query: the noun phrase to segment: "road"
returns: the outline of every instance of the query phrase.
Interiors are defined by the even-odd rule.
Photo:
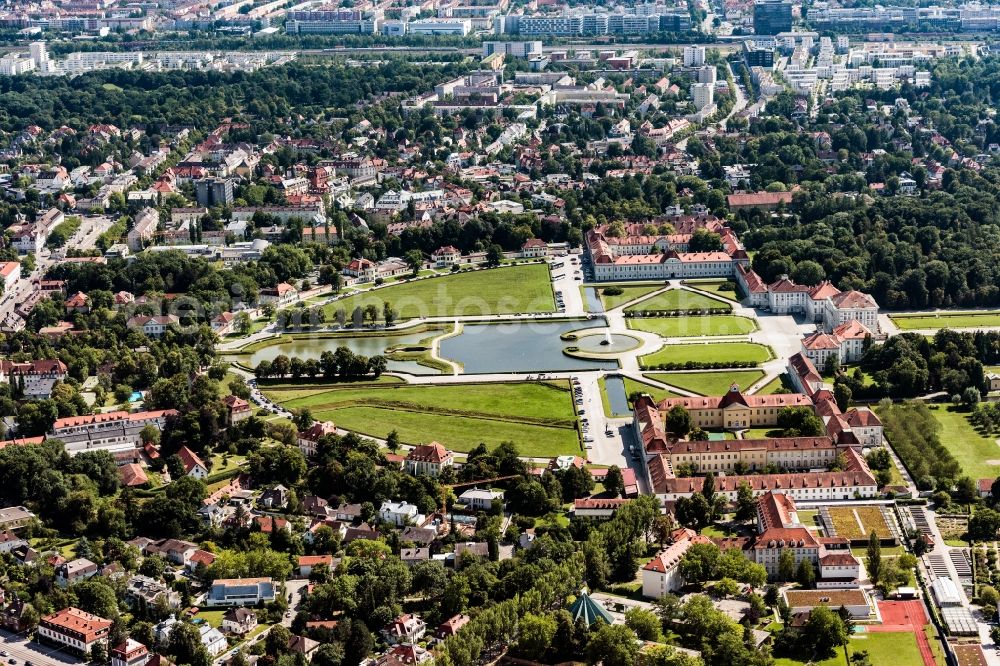
[[[22,666],[26,663],[30,663],[36,666],[63,666],[67,664],[83,663],[83,661],[60,650],[34,641],[28,641],[25,636],[0,629],[0,637],[2,637],[2,650],[11,656],[2,658],[2,664],[11,664],[10,660],[14,659],[18,665]]]

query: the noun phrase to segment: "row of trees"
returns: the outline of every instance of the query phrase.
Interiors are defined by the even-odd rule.
[[[261,360],[254,371],[256,376],[261,379],[290,377],[296,379],[303,377],[314,378],[320,376],[328,378],[354,379],[372,375],[376,379],[386,370],[387,359],[382,354],[369,357],[355,353],[347,347],[341,346],[334,351],[324,351],[318,359],[304,359],[279,354],[272,360]]]

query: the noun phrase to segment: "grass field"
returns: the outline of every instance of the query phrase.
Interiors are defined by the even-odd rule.
[[[660,289],[664,288],[663,283],[658,284],[638,285],[600,285],[596,286],[601,302],[606,310],[612,309],[626,303],[644,296]],[[622,289],[623,293],[619,295],[605,295],[602,290],[610,286],[614,286]]]
[[[637,381],[627,377],[624,380],[626,395],[636,392],[648,393],[654,400],[658,401],[670,397],[678,397],[677,394],[668,390],[659,388],[646,383]]]
[[[1000,311],[975,312],[915,315],[890,315],[891,320],[902,330],[953,328],[1000,327]]]
[[[968,420],[968,413],[951,406],[946,407],[932,406],[930,411],[941,425],[940,440],[960,464],[964,472],[974,479],[991,477],[996,477],[1000,472],[1000,464],[990,464],[989,460],[1000,463],[1000,448],[994,438],[982,436]]]
[[[649,378],[703,395],[710,396],[724,395],[733,383],[738,384],[742,390],[763,378],[765,372],[758,370],[741,370],[737,371],[712,371],[689,373],[665,373],[647,374]]]
[[[690,291],[678,289],[672,289],[646,299],[627,307],[625,311],[642,311],[646,310],[669,311],[684,311],[725,308],[723,309],[732,309],[730,304]]]
[[[737,301],[737,294],[733,289],[729,288],[724,289],[722,285],[731,284],[724,281],[712,281],[708,282],[696,282],[684,283],[694,288],[704,291],[711,292],[722,297],[733,301]]]
[[[761,395],[768,395],[777,393],[779,390],[784,389],[790,391],[794,390],[789,379],[787,374],[783,374],[773,379],[754,393]]]
[[[852,635],[847,646],[848,654],[867,650],[872,666],[921,666],[923,662],[914,634],[907,632],[865,633]],[[835,656],[826,660],[805,662],[787,658],[775,659],[775,666],[802,666],[807,663],[816,666],[847,666],[848,662],[843,648],[839,648]]]
[[[310,388],[264,388],[269,397],[290,409],[308,407],[316,419],[334,421],[339,427],[380,438],[395,429],[404,444],[425,443],[434,440],[455,451],[466,452],[483,442],[490,446],[509,440],[514,442],[524,456],[541,457],[578,453],[580,449],[575,424],[576,418],[567,382],[556,381],[549,383],[506,383],[424,386],[402,385],[370,385],[358,387]]]
[[[689,361],[700,363],[723,363],[746,362],[762,363],[771,359],[772,354],[769,348],[760,344],[748,342],[733,342],[729,343],[684,344],[668,345],[654,353],[641,357],[640,361],[644,367],[654,367],[660,364],[669,363],[685,363]]]
[[[734,315],[710,315],[704,316],[649,318],[636,318],[628,319],[628,326],[633,329],[655,333],[667,338],[730,335],[740,335],[749,333],[757,329],[756,322],[750,318]]]
[[[419,317],[549,312],[555,312],[554,297],[547,265],[541,264],[527,264],[510,267],[459,273],[442,277],[399,284],[354,295],[333,302],[326,306],[327,321],[333,321],[337,310],[343,307],[349,318],[354,308],[373,304],[379,309],[380,319],[383,303],[388,301],[397,312],[400,319],[410,319]]]

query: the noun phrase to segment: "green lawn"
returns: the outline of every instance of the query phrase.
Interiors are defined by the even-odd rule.
[[[730,335],[740,335],[749,333],[757,329],[756,322],[750,318],[734,315],[712,315],[708,316],[691,316],[652,318],[633,318],[628,320],[628,326],[633,329],[655,333],[667,338]]]
[[[398,313],[400,320],[420,317],[555,312],[555,302],[548,267],[543,264],[525,264],[511,267],[464,272],[441,277],[397,284],[388,287],[356,294],[333,302],[326,306],[327,321],[334,321],[336,310],[343,308],[349,317],[354,308],[374,304],[379,310],[380,320],[383,303],[388,301]]]
[[[374,385],[308,390],[304,389],[268,388],[264,390],[271,398],[289,408],[309,407],[315,419],[334,421],[339,427],[382,438],[395,429],[404,443],[413,444],[437,441],[454,451],[467,452],[482,442],[492,446],[507,440],[514,441],[524,456],[541,457],[579,453],[579,441],[575,427],[576,417],[568,383],[559,381],[548,383],[507,383],[444,385]]]
[[[759,370],[738,370],[736,371],[715,371],[688,373],[665,373],[647,374],[649,378],[703,395],[710,396],[724,395],[733,383],[738,384],[743,390],[764,377],[764,372]]]
[[[1000,327],[1000,311],[984,311],[976,312],[917,315],[891,315],[890,317],[897,327],[903,330],[953,328]]]
[[[775,394],[781,389],[785,389],[789,391],[794,391],[794,390],[788,377],[787,373],[783,373],[783,374],[773,379],[754,393],[761,395]]]
[[[195,617],[205,621],[214,628],[218,628],[221,627],[222,621],[226,611],[224,610],[201,610]]]
[[[605,310],[609,310],[658,290],[663,289],[665,285],[661,283],[656,284],[638,285],[599,285],[595,286]],[[603,293],[604,289],[614,286],[622,289],[623,293],[619,295],[608,295]]]
[[[679,289],[671,289],[641,301],[626,308],[626,311],[683,311],[713,309],[732,309],[730,304],[691,291]]]
[[[781,435],[782,431],[781,429],[765,427],[759,428],[749,428],[744,430],[744,439],[762,439],[770,437],[776,437]]]
[[[745,362],[762,363],[771,359],[772,354],[769,348],[761,344],[749,342],[730,342],[728,343],[682,344],[668,345],[658,351],[640,358],[641,365],[647,368],[654,368],[660,364],[673,363],[685,363],[690,361],[696,363],[724,363]]]
[[[693,288],[710,292],[727,299],[734,301],[738,301],[736,292],[731,288],[724,289],[723,286],[727,284],[732,285],[732,282],[722,281],[712,281],[708,282],[686,282],[685,284]]]
[[[968,413],[951,406],[943,407],[931,407],[931,412],[942,427],[940,434],[940,441],[952,454],[962,467],[963,471],[974,479],[996,477],[1000,472],[1000,465],[990,464],[986,461],[1000,461],[1000,448],[994,438],[981,435],[968,421]]]
[[[872,666],[921,666],[923,662],[914,634],[906,632],[880,633],[864,633],[852,635],[846,650],[851,654],[862,651],[868,651]],[[801,666],[806,663],[816,666],[847,666],[848,662],[845,656],[843,648],[840,648],[835,656],[827,660],[812,662],[806,662],[785,658],[775,660],[775,666]]]

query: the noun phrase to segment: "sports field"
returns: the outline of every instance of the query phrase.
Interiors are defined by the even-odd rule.
[[[756,330],[757,326],[753,319],[735,315],[709,315],[707,316],[693,316],[632,318],[627,320],[629,328],[655,333],[667,338],[733,335],[743,335]]]
[[[454,451],[469,451],[481,442],[493,446],[504,441],[513,441],[524,456],[546,457],[580,452],[575,413],[568,382],[558,380],[544,383],[480,383],[422,386],[402,384],[371,385],[362,387],[322,388],[311,391],[306,387],[265,389],[265,393],[274,401],[289,409],[308,407],[315,419],[332,421],[339,427],[383,439],[392,429],[397,431],[403,444],[414,444],[437,441]]]
[[[327,321],[334,321],[336,310],[343,308],[349,320],[353,309],[371,304],[378,308],[380,320],[384,302],[389,302],[397,312],[400,319],[411,319],[419,317],[473,316],[480,315],[522,313],[546,313],[555,311],[555,303],[548,267],[544,264],[525,264],[513,266],[464,272],[436,278],[423,279],[370,290],[334,301],[325,307]]]

